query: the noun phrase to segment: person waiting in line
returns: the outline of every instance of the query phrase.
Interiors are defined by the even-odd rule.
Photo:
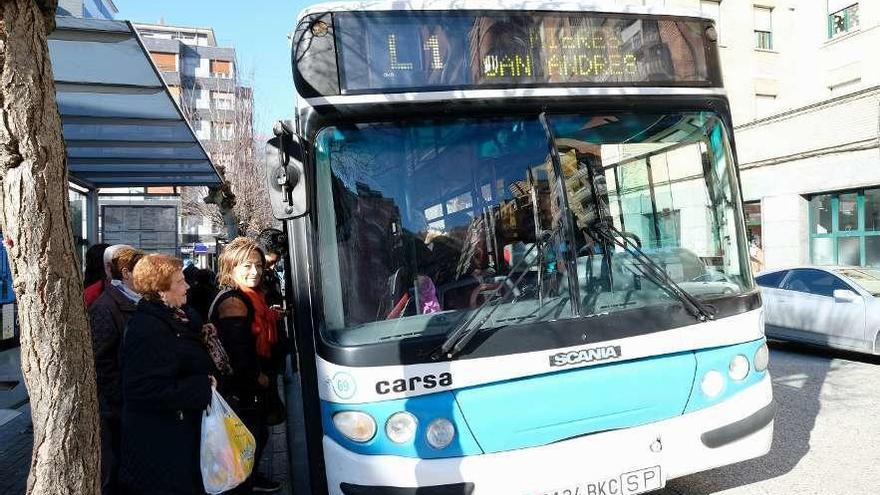
[[[101,456],[101,486],[103,495],[119,493],[117,481],[121,423],[120,355],[123,332],[128,321],[134,313],[141,296],[134,291],[132,274],[136,263],[145,255],[142,251],[131,248],[124,248],[117,251],[111,260],[111,280],[109,285],[91,307],[89,311],[96,374],[100,416]]]
[[[208,317],[208,312],[212,303],[218,292],[215,273],[207,269],[195,268],[187,279],[190,288],[187,294],[187,303],[189,307],[196,312],[203,321],[207,321]]]
[[[143,296],[126,328],[122,356],[122,388],[123,394],[121,458],[119,478],[121,490],[129,495],[180,494],[204,494],[200,465],[201,414],[210,403],[215,380],[216,369],[202,341],[200,324],[191,321],[183,310],[188,286],[185,281],[180,260],[164,254],[151,254],[140,260],[133,270],[133,288]]]
[[[261,290],[269,307],[278,313],[279,317],[277,323],[278,343],[272,347],[272,357],[264,363],[264,367],[270,379],[270,384],[267,395],[266,406],[267,426],[273,426],[283,423],[286,419],[286,408],[278,393],[278,378],[284,374],[287,364],[287,357],[292,347],[292,342],[287,327],[285,304],[283,287],[284,277],[282,272],[284,264],[283,260],[288,251],[286,235],[280,229],[268,228],[263,230],[257,235],[256,242],[264,253],[266,265],[261,276]],[[297,362],[294,358],[290,363],[295,371]]]
[[[103,256],[105,251],[110,245],[102,242],[89,247],[85,255],[85,266],[83,283],[84,291],[84,298],[87,307],[91,305],[103,291],[106,277]]]
[[[221,377],[221,391],[229,404],[253,434],[256,440],[255,461],[256,467],[267,443],[268,437],[266,398],[271,384],[269,363],[272,356],[273,348],[278,342],[278,312],[269,308],[260,286],[265,263],[264,253],[252,239],[240,237],[230,241],[219,258],[219,283],[221,290],[214,302],[209,313],[210,320],[216,328],[221,342],[228,355],[232,371],[231,375]],[[281,489],[279,484],[260,476],[255,468],[252,475],[229,494],[249,494],[255,492],[272,492]]]
[[[88,287],[96,282],[103,281],[105,276],[103,261],[103,255],[109,244],[103,243],[97,243],[89,247],[85,255],[85,264],[83,284],[84,288]]]
[[[279,269],[283,263],[281,261],[287,252],[287,244],[285,235],[281,230],[273,228],[263,229],[257,236],[256,243],[264,253],[265,261],[265,265],[261,279],[261,288],[266,298],[267,303],[271,306],[279,306],[283,305],[283,295],[282,286],[283,282]]]
[[[86,288],[84,292],[84,296],[87,310],[100,296],[109,284],[109,282],[112,278],[111,271],[111,260],[117,251],[124,248],[131,248],[131,246],[123,244],[115,244],[107,247],[103,252],[102,258],[103,266],[103,277],[100,283],[96,282]]]

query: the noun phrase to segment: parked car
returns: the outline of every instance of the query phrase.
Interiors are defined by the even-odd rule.
[[[755,277],[763,296],[766,333],[768,337],[875,354],[880,354],[880,269],[857,267],[799,267],[765,272]]]

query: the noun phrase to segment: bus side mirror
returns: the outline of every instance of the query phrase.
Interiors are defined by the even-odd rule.
[[[299,138],[287,123],[280,121],[275,124],[273,131],[276,136],[269,140],[266,147],[266,164],[267,188],[273,214],[277,219],[284,220],[305,215],[308,211],[306,187],[307,183],[303,157],[303,147]]]

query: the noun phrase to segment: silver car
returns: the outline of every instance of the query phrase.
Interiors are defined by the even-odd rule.
[[[790,340],[854,351],[880,354],[880,270],[860,267],[801,267],[765,272],[755,278],[761,289],[765,311],[766,336],[784,340]]]

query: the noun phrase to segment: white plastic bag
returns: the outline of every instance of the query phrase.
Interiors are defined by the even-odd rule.
[[[255,443],[254,437],[217,391],[212,388],[212,401],[203,414],[201,430],[200,465],[205,491],[210,494],[217,494],[230,490],[243,482],[250,474],[254,465]]]

